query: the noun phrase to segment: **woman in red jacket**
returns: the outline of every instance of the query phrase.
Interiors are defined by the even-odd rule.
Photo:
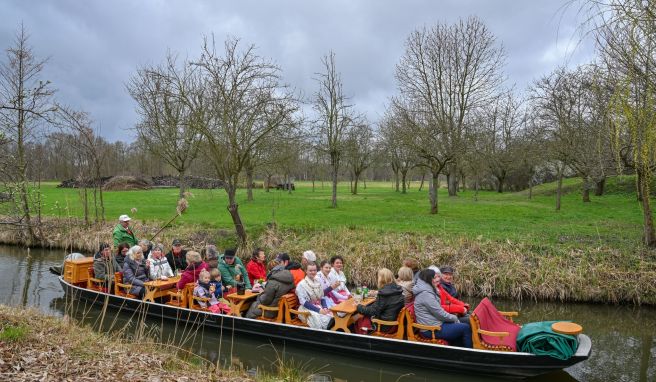
[[[199,275],[202,270],[209,270],[208,264],[203,261],[201,256],[199,252],[193,251],[189,251],[186,255],[186,260],[188,265],[182,274],[180,279],[177,284],[177,288],[181,290],[185,288],[186,284],[191,283],[195,283],[198,279]]]
[[[441,273],[438,267],[434,266],[430,266],[429,268],[435,271],[437,281],[433,283],[440,296],[440,302],[443,309],[447,312],[458,316],[460,322],[469,324],[469,315],[468,313],[470,305],[450,295],[441,285]]]
[[[261,279],[266,281],[266,257],[265,253],[263,249],[258,248],[253,251],[251,259],[246,266],[247,273],[250,281],[251,285],[255,285],[256,282]]]

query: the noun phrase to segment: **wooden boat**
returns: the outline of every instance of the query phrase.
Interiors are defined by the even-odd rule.
[[[462,373],[516,377],[531,377],[567,368],[587,359],[591,352],[591,339],[582,333],[578,335],[579,346],[574,356],[567,360],[519,352],[504,352],[462,348],[458,347],[367,335],[352,334],[333,331],[321,331],[301,326],[211,313],[206,311],[187,309],[156,302],[146,302],[86,288],[66,280],[65,275],[58,278],[66,294],[72,299],[101,305],[107,302],[108,308],[130,312],[138,310],[157,320],[166,319],[178,322],[202,325],[207,329],[226,330],[234,330],[236,335],[250,335],[267,342],[271,341],[282,342],[289,341],[302,346],[310,346],[315,349],[373,359],[426,369],[432,369]]]

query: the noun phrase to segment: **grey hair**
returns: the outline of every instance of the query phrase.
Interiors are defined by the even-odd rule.
[[[130,248],[127,255],[131,260],[135,260],[134,255],[137,253],[141,253],[143,257],[143,252],[142,248],[138,245],[137,245]]]
[[[218,256],[218,251],[215,245],[214,245],[211,244],[206,246],[206,253],[206,257],[208,257],[207,255],[211,255],[215,258],[219,257]]]
[[[152,243],[148,240],[144,239],[140,240],[139,240],[138,244],[141,245],[143,244],[144,245],[148,246]]]
[[[163,244],[159,243],[158,243],[154,245],[151,251],[155,251],[153,250],[159,249],[161,252],[165,253]]]

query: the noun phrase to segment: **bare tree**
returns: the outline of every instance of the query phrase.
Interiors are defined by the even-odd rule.
[[[28,43],[29,37],[22,24],[16,35],[12,46],[7,49],[7,61],[0,63],[0,131],[8,151],[3,153],[2,191],[11,196],[11,215],[15,218],[8,223],[18,228],[25,234],[28,243],[36,242],[42,237],[40,226],[40,194],[38,184],[28,178],[28,169],[31,159],[27,154],[27,148],[43,132],[44,126],[50,124],[55,107],[53,103],[54,92],[49,81],[44,81],[41,76],[46,60],[37,59]]]
[[[321,59],[324,72],[317,73],[317,81],[319,88],[314,96],[313,105],[317,118],[315,125],[319,139],[318,148],[327,154],[330,160],[332,187],[332,208],[337,208],[337,187],[340,165],[345,148],[345,144],[348,131],[354,124],[355,120],[352,105],[348,104],[348,99],[344,93],[340,74],[337,72],[334,53],[332,51]]]
[[[247,235],[239,213],[236,193],[239,182],[239,177],[252,153],[254,147],[272,133],[291,120],[290,116],[297,111],[298,107],[290,92],[281,84],[279,68],[256,54],[254,45],[239,50],[239,40],[230,37],[224,44],[224,51],[220,53],[216,51],[215,42],[205,40],[200,58],[195,64],[202,72],[207,103],[207,118],[198,124],[199,131],[208,142],[208,154],[219,179],[223,180],[229,201],[228,210],[231,216],[242,248],[246,247]]]
[[[423,144],[417,150],[432,174],[433,184],[437,184],[438,176],[449,166],[449,174],[457,174],[458,161],[466,148],[466,138],[471,125],[468,120],[472,111],[487,104],[493,99],[502,80],[501,69],[504,63],[503,50],[486,26],[477,18],[472,17],[452,25],[439,24],[430,29],[423,29],[412,32],[406,42],[406,51],[395,71],[400,94],[395,106],[404,110],[404,115],[421,137],[417,142]],[[437,213],[437,197],[434,189],[431,193],[431,213]],[[449,195],[455,195],[456,180],[454,176],[449,185]]]
[[[404,129],[400,125],[404,120],[393,114],[393,110],[389,109],[385,114],[381,122],[381,136],[383,145],[392,169],[395,175],[395,187],[396,191],[401,191],[404,195],[407,191],[408,173],[417,165],[418,159],[413,146],[407,145],[403,135],[405,133],[409,133],[408,129]],[[401,184],[401,190],[398,189]]]
[[[351,191],[353,195],[357,195],[358,191],[358,183],[363,172],[371,165],[375,155],[374,144],[374,135],[371,126],[365,122],[356,125],[351,128],[347,134],[345,154],[348,165],[350,170],[353,186]]]
[[[169,54],[164,65],[156,67],[146,67],[138,70],[127,86],[129,93],[135,100],[138,106],[137,110],[141,117],[141,121],[136,126],[139,137],[149,150],[161,158],[178,172],[179,182],[179,198],[183,198],[186,188],[185,174],[198,153],[201,136],[196,125],[202,123],[206,109],[203,105],[205,98],[198,73],[185,61],[179,68],[174,55]]]

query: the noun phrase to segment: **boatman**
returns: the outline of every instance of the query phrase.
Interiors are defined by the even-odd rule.
[[[113,239],[114,245],[118,246],[121,243],[127,243],[131,247],[137,245],[138,240],[135,236],[133,229],[129,225],[131,218],[127,215],[121,215],[119,218],[119,222],[116,226],[113,231]]]

